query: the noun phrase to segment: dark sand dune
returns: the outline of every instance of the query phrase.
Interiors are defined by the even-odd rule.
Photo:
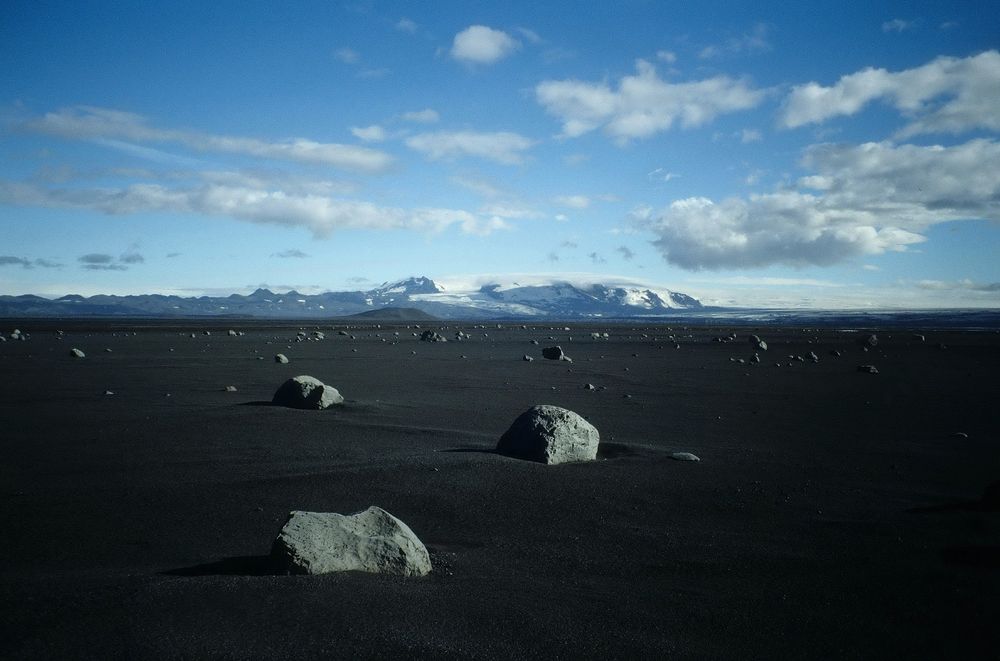
[[[728,329],[673,329],[682,347],[675,349],[665,327],[463,328],[473,339],[439,344],[420,342],[406,326],[353,327],[354,341],[320,324],[328,339],[295,343],[296,331],[317,329],[314,324],[198,326],[195,339],[180,325],[106,326],[91,321],[47,326],[5,323],[32,333],[30,341],[0,343],[0,509],[5,536],[0,574],[0,655],[4,658],[860,658],[980,658],[996,653],[1000,615],[1000,516],[987,495],[1000,476],[1000,335],[927,331],[925,343],[902,331],[880,332],[878,348],[863,354],[851,332],[737,328],[738,342],[711,342]],[[434,572],[418,579],[352,573],[315,576],[278,576],[266,556],[290,509],[354,513],[376,503],[406,522],[430,549]],[[604,444],[597,462],[546,467],[493,453],[496,441],[519,413],[540,402],[576,410],[600,430]],[[324,412],[262,406],[285,378],[308,373],[339,389],[347,403]],[[758,366],[730,361],[753,356],[745,334],[760,333],[770,345]],[[544,361],[540,348],[558,343],[575,362]],[[699,463],[671,460],[675,451],[695,452]],[[819,363],[789,361],[813,350]],[[610,340],[591,340],[591,330],[610,331]],[[875,364],[880,374],[859,373],[858,364]],[[272,361],[278,351],[290,357],[287,366]],[[70,347],[83,349],[87,358],[71,359]],[[449,339],[456,328],[433,325]]]

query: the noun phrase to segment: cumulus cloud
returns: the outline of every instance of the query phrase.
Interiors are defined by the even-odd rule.
[[[438,112],[430,108],[427,108],[422,110],[406,112],[401,115],[401,118],[405,121],[428,124],[438,122],[440,117]]]
[[[700,196],[675,201],[657,214],[647,208],[632,212],[637,225],[657,235],[654,243],[668,262],[687,269],[753,268],[776,264],[824,266],[865,255],[902,250],[926,239],[921,233],[936,223],[959,219],[1000,220],[1000,143],[980,138],[955,147],[900,145],[884,142],[859,145],[819,145],[808,149],[802,163],[817,173],[799,180],[800,189],[715,201]]]
[[[30,184],[0,181],[0,202],[28,206],[86,209],[116,215],[156,212],[171,212],[226,217],[258,223],[307,228],[317,237],[324,237],[339,229],[408,229],[435,232],[456,224],[464,233],[485,234],[508,227],[501,217],[486,218],[463,210],[441,208],[406,209],[377,205],[370,202],[309,193],[300,193],[216,184],[171,188],[157,184],[135,184],[122,188],[85,189],[81,188],[45,188]]]
[[[645,138],[670,129],[677,123],[683,128],[694,128],[708,123],[719,115],[749,109],[759,104],[765,96],[763,91],[753,89],[746,81],[720,76],[692,82],[670,83],[660,79],[653,65],[644,60],[637,60],[635,75],[623,77],[614,88],[606,82],[594,83],[572,80],[543,81],[535,87],[536,98],[546,111],[561,120],[563,137],[576,137],[599,128],[621,144],[633,139]]]
[[[386,170],[392,163],[392,157],[383,152],[364,147],[334,143],[323,143],[303,138],[294,138],[282,141],[265,141],[254,138],[205,134],[193,131],[155,128],[141,115],[116,110],[86,106],[77,106],[52,112],[21,124],[25,129],[70,139],[83,140],[119,139],[142,143],[177,143],[198,151],[230,153],[279,160],[332,166],[357,172],[378,172]]]
[[[516,133],[508,132],[442,131],[418,134],[407,139],[406,145],[434,160],[447,160],[465,156],[471,156],[488,159],[502,164],[513,165],[522,163],[524,159],[523,153],[534,145],[533,141]]]
[[[520,47],[520,42],[504,32],[481,25],[473,25],[455,35],[450,56],[459,61],[470,64],[491,64],[510,55]]]
[[[931,133],[958,133],[977,129],[1000,130],[1000,114],[996,110],[1000,105],[1000,52],[992,50],[968,58],[939,57],[920,67],[894,72],[878,68],[869,68],[841,77],[837,83],[828,87],[812,82],[794,87],[784,103],[779,119],[781,125],[787,129],[822,122],[838,116],[854,115],[874,101],[882,101],[890,104],[911,121],[898,133],[898,138]]]

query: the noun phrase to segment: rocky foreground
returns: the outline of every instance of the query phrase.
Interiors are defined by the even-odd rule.
[[[996,649],[1000,586],[1000,420],[994,410],[1000,395],[1000,334],[915,328],[827,330],[575,324],[308,324],[33,322],[0,323],[0,512],[6,533],[0,579],[0,655],[4,658],[876,658],[981,657]],[[403,540],[407,563],[348,544],[347,562],[315,555],[311,524],[385,540],[410,531],[426,549]],[[549,419],[572,420],[587,450],[526,450],[506,435],[525,426],[551,442]],[[543,422],[517,423],[539,404],[560,407],[583,419],[541,408]]]

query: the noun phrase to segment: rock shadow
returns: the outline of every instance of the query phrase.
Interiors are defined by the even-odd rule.
[[[962,501],[937,505],[912,508],[906,511],[913,513],[924,513],[958,511],[991,512],[1000,512],[1000,481],[989,484],[985,489],[982,497],[978,500]]]
[[[502,454],[496,450],[495,447],[483,446],[459,446],[461,447],[450,448],[438,450],[438,452],[451,453],[470,453],[493,454]]]
[[[606,442],[601,441],[598,446],[597,459],[613,459],[623,457],[630,457],[639,456],[642,454],[638,449],[623,443]]]
[[[160,572],[161,575],[178,576],[257,576],[282,575],[286,573],[274,560],[269,554],[261,556],[239,556],[226,558],[213,562],[186,567],[172,569]]]
[[[993,569],[1000,569],[1000,546],[978,546],[968,545],[966,546],[953,546],[944,548],[940,554],[945,563],[970,567]]]

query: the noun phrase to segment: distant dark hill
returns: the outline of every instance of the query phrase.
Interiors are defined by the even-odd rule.
[[[361,319],[395,321],[436,321],[438,318],[423,311],[415,308],[391,307],[386,307],[379,309],[366,311],[347,317],[353,319]]]

